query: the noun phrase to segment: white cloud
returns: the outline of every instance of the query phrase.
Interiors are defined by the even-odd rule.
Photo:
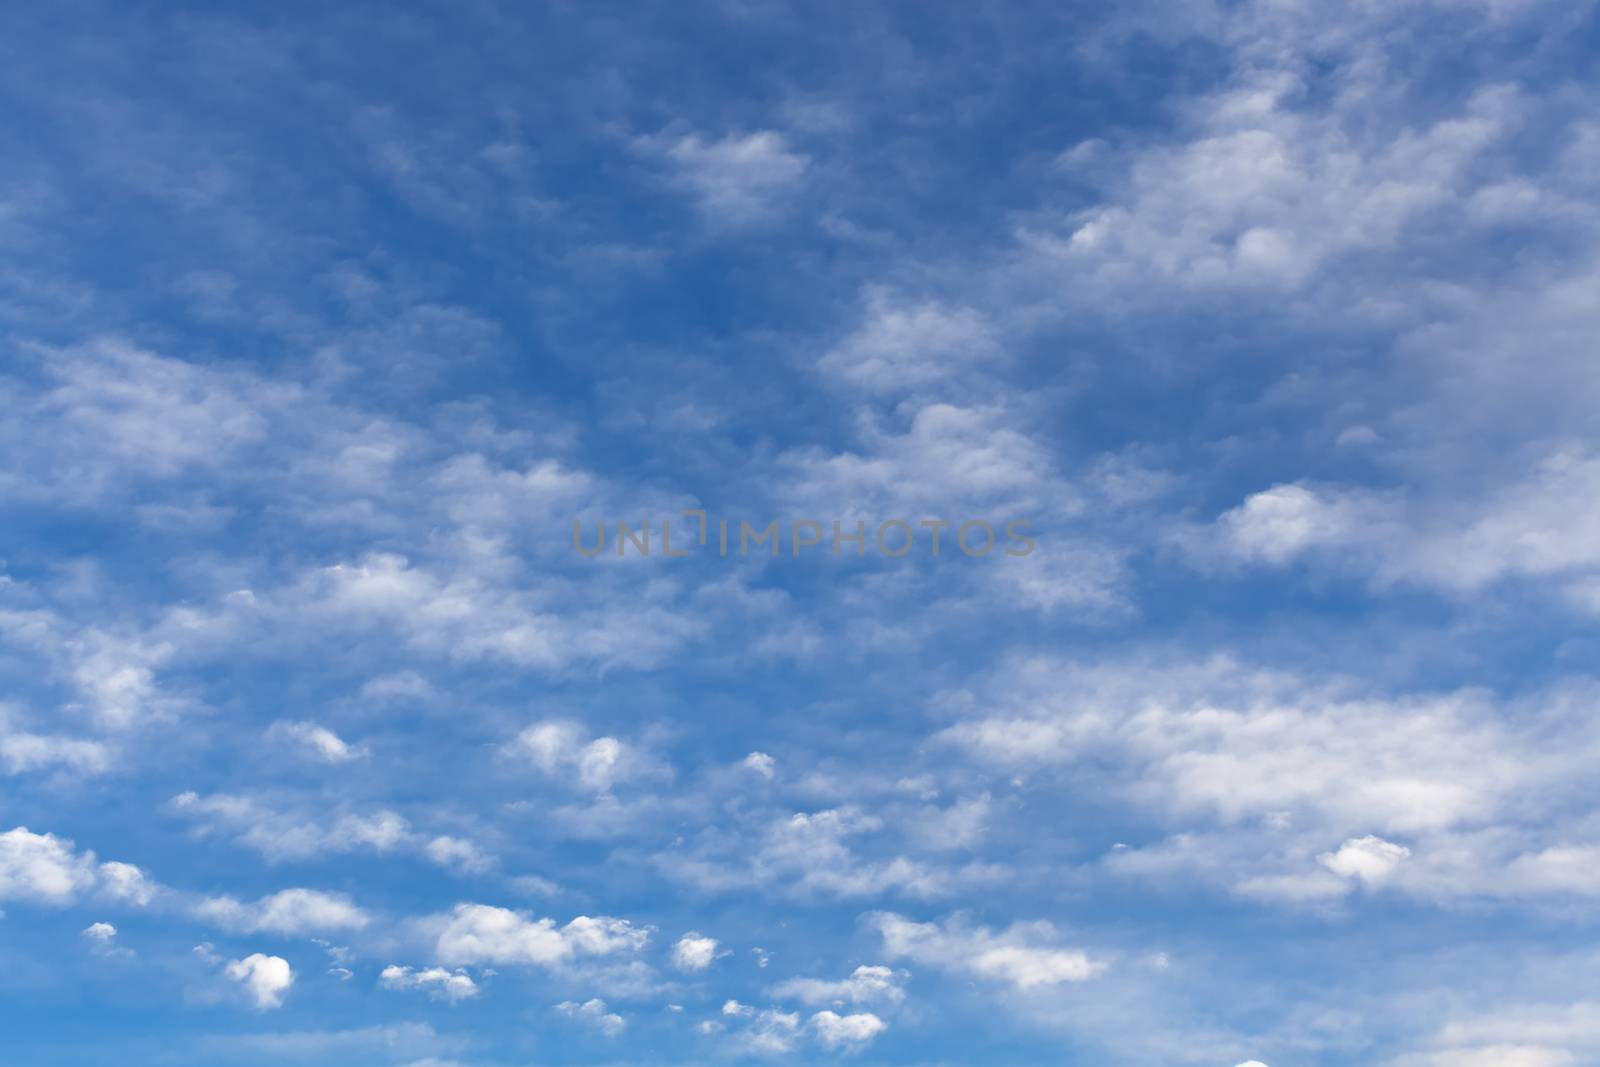
[[[164,358],[109,338],[80,347],[57,349],[34,347],[54,382],[45,392],[27,397],[18,439],[34,458],[31,477],[12,480],[0,471],[0,485],[29,496],[60,495],[82,503],[125,491],[129,484],[223,464],[237,451],[263,439],[269,426],[258,405],[280,401],[294,390],[266,388],[248,376]],[[40,448],[37,431],[48,425],[49,448]]]
[[[1136,848],[1113,848],[1102,861],[1112,871],[1152,879],[1197,879],[1254,898],[1332,904],[1365,885],[1432,899],[1600,894],[1600,880],[1587,874],[1600,847],[1580,805],[1599,744],[1586,724],[1600,695],[1591,683],[1568,681],[1503,702],[1482,691],[1381,695],[1357,680],[1256,671],[1221,657],[1203,662],[1072,666],[1046,659],[1014,662],[972,705],[976,713],[940,736],[986,766],[1037,779],[1036,789],[1050,789],[1057,768],[1073,768],[1074,781],[1091,779],[1171,833]],[[1006,708],[1004,716],[984,713],[986,706]]]
[[[259,1011],[280,1008],[285,995],[294,982],[293,972],[288,962],[280,957],[256,953],[227,964],[224,973],[227,978],[242,985]]]
[[[93,852],[76,852],[72,841],[48,833],[36,834],[22,826],[0,834],[0,900],[17,899],[60,906],[74,902],[80,894],[97,891],[106,898],[142,907],[151,900],[157,888],[135,865],[117,862],[97,864]]]
[[[596,917],[578,916],[561,929],[563,936],[579,954],[602,956],[623,952],[633,952],[641,949],[649,942],[654,929],[638,927],[623,919],[603,916]]]
[[[274,861],[301,859],[320,854],[370,850],[381,853],[403,848],[420,848],[426,841],[413,833],[407,819],[392,811],[380,810],[366,814],[345,813],[334,817],[322,810],[280,811],[250,797],[219,793],[203,797],[191,791],[172,798],[171,810],[199,821],[203,833],[225,830],[236,834],[239,841]]]
[[[588,792],[607,793],[617,784],[641,778],[657,778],[665,775],[665,769],[654,759],[635,747],[610,736],[592,738],[582,724],[566,720],[548,720],[530,725],[503,749],[509,757],[529,760],[544,774],[567,777]]]
[[[1109,201],[1063,219],[1028,229],[1022,236],[1035,255],[1035,269],[1064,274],[1094,294],[1116,294],[1120,300],[1161,288],[1214,291],[1226,289],[1300,290],[1343,255],[1393,247],[1411,227],[1442,211],[1465,211],[1478,157],[1517,128],[1518,98],[1514,92],[1493,87],[1474,94],[1458,112],[1416,130],[1381,124],[1354,129],[1344,112],[1371,113],[1370,83],[1354,77],[1325,109],[1296,106],[1305,86],[1292,55],[1304,46],[1284,34],[1281,66],[1248,67],[1233,85],[1190,105],[1191,136],[1175,144],[1155,144],[1136,154]]]
[[[795,895],[823,894],[840,897],[866,896],[893,890],[917,897],[935,897],[948,894],[963,883],[990,881],[997,872],[977,864],[954,870],[924,863],[903,855],[881,860],[859,857],[848,841],[882,829],[882,819],[851,807],[797,813],[770,821],[764,828],[759,845],[753,849],[747,838],[735,837],[720,843],[719,851],[729,852],[727,859],[686,855],[676,850],[658,855],[657,862],[668,875],[703,887],[719,889],[776,884]]]
[[[800,1014],[773,1009],[758,1010],[735,1000],[727,1000],[722,1007],[721,1013],[726,1023],[709,1022],[701,1024],[701,1033],[711,1034],[723,1031],[730,1021],[739,1027],[730,1035],[738,1047],[746,1051],[766,1055],[782,1054],[792,1050],[800,1033]]]
[[[1497,714],[1484,693],[1469,691],[1395,698],[1366,697],[1339,679],[1315,679],[1255,670],[1225,658],[1167,666],[1140,663],[1082,667],[1044,659],[1015,664],[995,698],[1021,714],[975,718],[945,731],[942,738],[986,762],[1020,769],[1075,762],[1092,756],[1115,761],[1120,790],[1130,798],[1177,813],[1209,813],[1225,823],[1295,814],[1313,815],[1331,826],[1357,832],[1369,825],[1401,832],[1452,827],[1487,818],[1530,774],[1546,778],[1555,770],[1532,722],[1519,728]],[[1560,728],[1568,716],[1551,700],[1549,728]]]
[[[360,692],[362,696],[370,700],[428,700],[436,695],[434,688],[423,675],[413,670],[407,670],[374,677],[362,685]]]
[[[343,894],[297,888],[280,891],[248,904],[227,896],[207,898],[194,907],[196,917],[225,928],[245,933],[270,932],[290,935],[363,929],[371,922],[370,917]]]
[[[749,753],[740,764],[763,778],[772,779],[776,772],[776,760],[767,753],[757,751]]]
[[[682,972],[695,972],[707,970],[718,956],[719,943],[715,938],[705,937],[691,931],[678,940],[673,947],[672,958],[674,966]]]
[[[270,728],[269,735],[285,738],[299,745],[316,758],[331,764],[341,764],[367,755],[363,747],[349,745],[336,734],[323,726],[308,722],[278,722]]]
[[[921,810],[914,826],[914,833],[923,847],[933,850],[965,849],[981,841],[988,827],[993,805],[991,794],[985,793],[962,799],[944,808],[928,807]]]
[[[33,834],[23,826],[0,834],[0,899],[22,899],[54,904],[69,904],[77,895],[95,885],[92,854],[81,856],[74,852],[71,842],[48,834]]]
[[[1589,1001],[1561,1003],[1521,1003],[1504,1000],[1449,1020],[1426,1041],[1427,1048],[1386,1061],[1384,1067],[1568,1067],[1593,1062],[1600,1049],[1600,1003]]]
[[[1573,1067],[1582,1062],[1566,1050],[1544,1046],[1500,1045],[1486,1045],[1473,1048],[1460,1048],[1443,1051],[1407,1055],[1391,1061],[1388,1067]]]
[[[568,1001],[555,1005],[555,1009],[563,1014],[592,1026],[607,1036],[616,1036],[626,1028],[626,1021],[619,1015],[608,1010],[606,1003],[598,998],[594,998],[582,1003]]]
[[[730,134],[712,141],[692,133],[662,147],[666,158],[675,168],[680,180],[694,192],[707,219],[717,225],[749,223],[776,212],[797,188],[810,163],[806,154],[790,149],[784,135],[771,131],[758,131],[744,135]]]
[[[1103,971],[1107,965],[1080,950],[1061,948],[1051,944],[1058,936],[1049,922],[1018,923],[998,933],[982,926],[970,926],[956,919],[941,925],[915,922],[893,913],[878,913],[871,918],[883,940],[885,953],[892,958],[907,958],[943,969],[1010,984],[1020,990],[1089,980]]]
[[[651,931],[617,918],[579,916],[559,929],[550,918],[531,919],[527,914],[487,905],[466,903],[458,904],[444,921],[436,942],[436,954],[442,962],[452,965],[489,964],[561,965],[578,956],[604,956],[639,951],[649,942]]]
[[[1243,504],[1220,517],[1218,523],[1229,549],[1243,558],[1278,564],[1288,561],[1314,545],[1340,541],[1358,529],[1378,534],[1377,514],[1357,500],[1316,491],[1297,483],[1277,486],[1250,496]]]
[[[172,719],[188,705],[186,699],[166,693],[156,684],[155,669],[168,661],[175,651],[173,643],[156,637],[116,635],[98,626],[79,624],[48,610],[17,611],[0,609],[0,631],[20,646],[33,650],[48,669],[70,687],[77,698],[68,709],[87,712],[97,726],[108,731],[124,731],[148,723]],[[22,766],[43,760],[56,763],[94,761],[93,750],[71,743],[72,739],[23,734],[19,737],[13,754]]]
[[[106,745],[98,741],[57,735],[42,735],[18,729],[13,725],[13,716],[4,705],[0,705],[0,763],[9,774],[21,774],[52,768],[88,775],[105,772],[110,762],[110,753]]]
[[[771,990],[773,997],[783,999],[792,998],[808,1005],[830,1004],[835,1006],[847,1004],[900,1003],[906,994],[900,984],[906,974],[881,965],[862,965],[857,967],[848,978],[835,981],[807,978],[794,978],[775,985]]]
[[[1406,495],[1360,489],[1283,484],[1255,493],[1216,521],[1224,551],[1243,560],[1279,566],[1306,557],[1366,575],[1379,586],[1406,584],[1461,594],[1511,579],[1553,581],[1570,592],[1574,603],[1581,605],[1586,584],[1600,578],[1600,458],[1580,446],[1552,448],[1515,479],[1483,493],[1444,496],[1424,483]]]
[[[436,865],[449,869],[456,869],[473,874],[482,873],[495,865],[495,858],[485,853],[470,841],[441,834],[429,840],[423,848],[423,854]]]
[[[1055,506],[1073,507],[1076,495],[1071,487],[1056,479],[1051,458],[1039,442],[1020,429],[1014,412],[1002,406],[978,407],[939,402],[916,407],[907,424],[899,421],[890,426],[865,425],[859,450],[840,452],[795,449],[780,456],[780,463],[794,474],[787,492],[797,513],[837,514],[840,500],[848,501],[864,515],[883,516],[969,512],[980,506],[990,513],[1029,517],[1039,503],[1036,494],[1060,492]],[[955,554],[954,530],[944,531],[940,553]],[[921,542],[931,555],[931,534],[924,531]],[[964,500],[966,507],[946,507],[953,500]]]
[[[842,1016],[830,1010],[824,1010],[814,1014],[809,1021],[822,1044],[831,1049],[843,1046],[854,1048],[863,1047],[887,1029],[887,1025],[873,1013],[859,1013]]]
[[[114,925],[104,922],[95,922],[81,931],[81,936],[103,943],[110,943],[117,935],[118,931]]]
[[[432,998],[454,1003],[477,996],[480,990],[470,975],[461,970],[451,971],[436,967],[414,970],[408,967],[397,965],[391,965],[384,968],[380,974],[380,982],[385,988],[399,990],[423,990]]]
[[[1370,835],[1348,840],[1335,852],[1324,854],[1318,857],[1323,866],[1341,877],[1356,879],[1368,885],[1376,885],[1388,879],[1399,865],[1410,855],[1410,849]]]
[[[858,329],[820,360],[820,369],[853,385],[877,392],[907,391],[993,360],[1000,350],[992,327],[977,310],[931,302],[916,303],[897,300],[883,290],[869,291],[866,312]]]
[[[592,596],[560,606],[538,591],[507,585],[501,573],[512,560],[469,552],[465,558],[421,563],[396,553],[373,553],[358,560],[305,570],[297,582],[265,598],[264,617],[294,619],[301,630],[355,629],[396,634],[412,649],[458,662],[491,662],[552,671],[579,661],[617,665],[652,666],[699,631],[704,623],[672,607],[672,586],[657,587],[625,613]],[[487,550],[502,536],[465,522],[457,532],[470,543]],[[551,530],[551,537],[570,536],[567,530]]]
[[[115,861],[107,861],[99,866],[100,887],[102,894],[112,899],[132,904],[141,907],[147,905],[161,888],[136,865]]]

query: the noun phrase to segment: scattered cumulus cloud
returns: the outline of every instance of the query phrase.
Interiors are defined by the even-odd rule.
[[[605,1002],[597,997],[581,1003],[567,1001],[555,1005],[555,1009],[560,1013],[592,1027],[608,1037],[613,1037],[622,1033],[627,1027],[626,1020],[620,1015],[609,1010]]]
[[[714,938],[702,936],[693,931],[682,936],[673,946],[672,955],[673,964],[678,970],[686,972],[697,972],[707,970],[719,956],[727,953],[719,953],[719,942]]]
[[[477,996],[480,990],[469,974],[459,969],[453,971],[435,967],[418,969],[397,965],[389,965],[382,970],[379,977],[380,984],[385,988],[395,990],[420,990],[426,992],[430,997],[453,1004]]]
[[[281,1008],[285,996],[295,980],[292,969],[287,961],[280,957],[254,953],[241,959],[229,962],[223,971],[227,979],[240,985],[259,1011]]]
[[[435,948],[439,960],[448,965],[484,964],[558,966],[581,956],[601,957],[638,952],[650,941],[652,931],[619,918],[579,916],[559,928],[551,918],[534,919],[526,913],[488,905],[465,903],[457,905],[442,921]]]
[[[209,897],[195,906],[194,915],[202,920],[227,929],[245,933],[267,932],[291,935],[299,935],[363,929],[371,923],[371,917],[343,894],[296,888],[283,890],[250,903],[243,903],[229,896]]]
[[[798,1000],[808,1005],[834,1005],[883,1003],[897,1004],[904,1000],[905,994],[902,983],[907,976],[905,972],[878,965],[860,965],[847,978],[839,980],[800,978],[789,979],[772,987],[771,993],[776,998]]]
[[[982,926],[971,926],[957,919],[940,924],[915,922],[893,913],[879,913],[871,919],[883,942],[884,952],[892,958],[905,958],[946,970],[1004,983],[1022,991],[1068,983],[1086,982],[1103,972],[1109,965],[1081,950],[1058,947],[1056,931],[1049,922],[1018,923],[998,932]]]
[[[680,181],[694,195],[705,217],[714,224],[748,224],[780,212],[801,184],[810,163],[807,154],[791,148],[785,135],[767,129],[744,134],[728,134],[718,139],[691,133],[670,141],[653,141]]]
[[[366,750],[359,746],[351,746],[327,728],[310,722],[278,722],[269,730],[270,734],[290,741],[315,758],[328,764],[342,764],[366,756]]]
[[[830,1010],[816,1012],[811,1018],[810,1023],[824,1047],[831,1049],[864,1047],[887,1029],[887,1025],[875,1014],[865,1012],[846,1015],[840,1015]]]
[[[0,900],[22,900],[56,906],[70,905],[82,896],[97,893],[108,899],[136,906],[148,904],[156,892],[156,885],[137,866],[119,862],[98,863],[93,852],[76,850],[73,842],[50,833],[36,834],[24,827],[17,827],[0,834]]]

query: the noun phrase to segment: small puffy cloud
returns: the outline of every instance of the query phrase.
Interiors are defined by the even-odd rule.
[[[649,941],[652,930],[633,926],[628,920],[603,916],[597,917],[577,916],[563,928],[563,936],[581,954],[601,956],[642,949]]]
[[[136,865],[113,861],[97,865],[93,851],[77,852],[72,841],[49,833],[37,834],[22,826],[0,834],[0,900],[15,899],[54,905],[70,905],[80,894],[96,891],[105,898],[139,906],[147,905],[158,888]]]
[[[159,887],[136,865],[115,861],[108,861],[100,865],[99,872],[101,892],[109,898],[142,907],[152,900]]]
[[[105,957],[130,957],[134,954],[131,950],[117,947],[116,939],[118,932],[116,927],[110,923],[101,921],[93,923],[81,931],[80,935],[92,948],[95,954]]]
[[[833,1004],[898,1003],[906,996],[900,985],[906,974],[881,965],[863,965],[857,967],[848,978],[836,981],[807,978],[790,979],[773,987],[772,994],[776,998],[795,999],[809,1005]]]
[[[1355,500],[1295,484],[1284,484],[1256,493],[1218,519],[1218,525],[1230,551],[1241,558],[1275,564],[1285,563],[1312,547],[1342,540],[1351,529],[1363,521],[1362,509]]]
[[[451,971],[440,968],[413,969],[405,966],[391,965],[384,968],[379,977],[382,985],[387,989],[400,990],[422,990],[435,999],[455,1003],[477,996],[479,988],[470,976],[462,970]]]
[[[278,811],[251,797],[234,794],[199,795],[191,791],[176,795],[169,806],[178,814],[196,820],[199,833],[227,832],[271,860],[302,859],[321,854],[369,850],[381,853],[418,845],[419,839],[403,816],[385,809],[366,814],[346,814],[333,818],[314,811]]]
[[[765,752],[755,751],[746,756],[740,765],[765,779],[771,779],[775,776],[776,762],[774,758]]]
[[[87,775],[102,773],[110,764],[110,755],[105,745],[100,742],[56,735],[42,735],[15,728],[11,721],[11,715],[5,706],[0,705],[0,767],[10,774],[18,775],[40,770],[55,769]]]
[[[613,737],[592,738],[581,724],[565,720],[546,720],[528,727],[502,750],[510,757],[528,760],[546,775],[568,778],[584,789],[596,793],[607,793],[617,784],[638,778],[661,776],[663,769],[656,761],[636,748]]]
[[[947,306],[934,302],[914,303],[897,300],[880,289],[869,292],[867,310],[861,326],[820,361],[821,370],[854,386],[878,392],[907,390],[991,361],[1000,349],[991,326],[981,314],[969,308]]]
[[[1337,851],[1320,855],[1319,862],[1326,868],[1341,877],[1358,880],[1371,886],[1387,880],[1411,853],[1406,847],[1370,835],[1347,840]]]
[[[1105,969],[1106,964],[1093,959],[1082,951],[1052,946],[1057,934],[1049,922],[1019,923],[997,933],[984,927],[971,927],[954,920],[939,924],[914,922],[892,913],[879,913],[871,918],[882,938],[888,956],[908,958],[947,970],[1008,983],[1021,990],[1066,983],[1085,982]]]
[[[79,854],[74,851],[72,842],[49,834],[34,834],[25,827],[18,827],[0,835],[0,900],[19,899],[59,905],[70,903],[79,893],[93,887],[96,881],[92,853]]]
[[[859,1013],[842,1016],[830,1010],[824,1010],[813,1014],[810,1023],[820,1042],[826,1047],[832,1049],[842,1047],[861,1047],[870,1042],[888,1027],[877,1015],[870,1013]]]
[[[370,851],[381,853],[410,851],[443,868],[477,874],[492,868],[497,860],[472,842],[447,835],[429,836],[414,830],[406,818],[393,811],[382,809],[363,814],[349,813],[330,817],[307,806],[280,811],[250,796],[219,794],[204,796],[188,791],[172,799],[171,810],[197,821],[197,834],[228,833],[273,861],[308,858],[319,854]]]
[[[579,916],[561,928],[548,918],[532,919],[528,914],[488,905],[463,903],[454,908],[437,937],[436,954],[443,963],[454,965],[485,964],[560,965],[578,956],[605,956],[642,949],[649,940],[651,931],[618,918]]]
[[[311,722],[278,722],[268,730],[270,736],[289,741],[317,759],[330,764],[341,764],[366,756],[366,751],[363,747],[350,745],[329,729]]]
[[[993,807],[991,795],[984,793],[963,799],[943,809],[930,807],[924,809],[915,827],[916,837],[923,847],[936,850],[964,849],[983,839]]]
[[[439,958],[448,963],[477,963],[554,965],[563,962],[573,954],[573,949],[550,918],[529,919],[525,914],[487,905],[459,904],[438,937],[435,950]]]
[[[677,173],[680,182],[693,192],[706,216],[719,224],[748,223],[772,214],[798,186],[809,165],[809,156],[790,149],[783,135],[770,131],[759,131],[744,135],[731,134],[712,141],[692,133],[664,146],[664,154]]]
[[[248,933],[269,932],[290,935],[365,928],[371,919],[345,895],[300,888],[281,891],[248,904],[227,896],[208,898],[194,908],[196,917],[227,929]]]
[[[718,956],[719,943],[716,939],[702,936],[695,932],[689,932],[679,939],[673,947],[672,956],[673,965],[682,972],[696,972],[706,970]]]
[[[224,973],[227,978],[242,985],[258,1010],[276,1009],[282,1005],[283,998],[294,982],[293,972],[287,961],[280,957],[256,953],[227,964]]]
[[[724,1003],[721,1010],[722,1017],[736,1026],[733,1037],[737,1045],[745,1051],[763,1055],[775,1055],[792,1051],[801,1031],[801,1018],[799,1014],[775,1009],[760,1010],[731,999]],[[727,1029],[727,1023],[708,1022],[701,1025],[700,1032],[709,1034]]]
[[[487,870],[494,866],[495,860],[470,841],[441,834],[429,840],[423,847],[423,854],[428,860],[441,867],[476,874]]]
[[[531,896],[553,896],[561,891],[560,886],[552,880],[536,875],[522,875],[511,878],[509,884],[516,892]]]
[[[572,1001],[563,1002],[554,1006],[556,1010],[567,1016],[592,1026],[607,1036],[614,1036],[621,1033],[626,1027],[626,1021],[618,1014],[608,1011],[606,1003],[602,999],[594,998],[580,1004]]]
[[[868,858],[853,846],[852,839],[883,829],[883,819],[850,806],[813,812],[799,812],[769,821],[758,848],[720,854],[711,849],[703,856],[688,858],[680,851],[660,856],[662,865],[668,873],[712,890],[737,886],[775,885],[796,896],[819,892],[841,897],[876,895],[892,889],[922,898],[947,894],[959,880],[987,880],[993,873],[977,865],[957,871],[902,855]]]

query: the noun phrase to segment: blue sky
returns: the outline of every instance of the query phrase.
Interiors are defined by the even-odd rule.
[[[1600,622],[1600,35],[1594,5],[1541,0],[829,6],[733,0],[718,4],[12,4],[0,18],[0,495],[0,1061],[27,1064],[539,1067],[740,1063],[1030,1067],[1579,1067],[1600,1062],[1600,817],[1597,800]],[[717,552],[716,522],[781,525],[780,554]],[[996,550],[968,556],[950,540],[965,521],[997,529]],[[652,553],[616,555],[617,522],[652,527]],[[573,522],[614,535],[597,558],[573,551]],[[916,535],[904,557],[872,544],[890,520]],[[1016,555],[1003,527],[1025,519],[1035,549]],[[822,544],[794,549],[798,521],[818,522]]]

